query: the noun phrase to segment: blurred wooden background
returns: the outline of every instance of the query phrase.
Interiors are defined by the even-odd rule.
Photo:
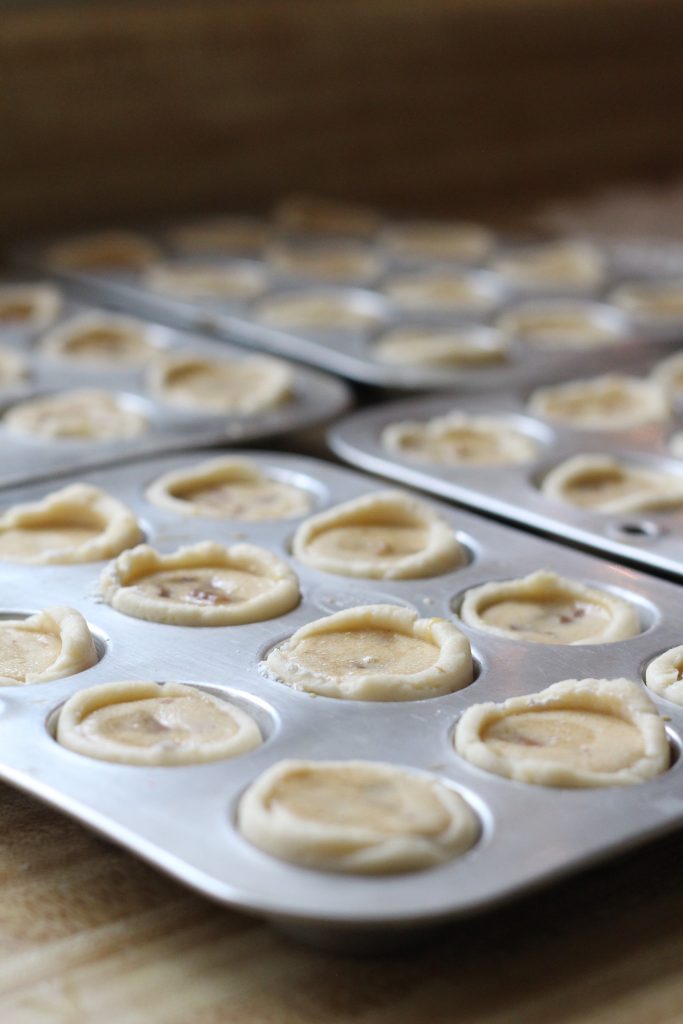
[[[663,178],[683,168],[683,3],[679,0],[285,0],[101,0],[69,3],[4,3],[0,17],[0,126],[0,221],[2,234],[180,210],[262,206],[284,191],[301,188],[379,202],[393,207],[472,212],[522,208],[538,196],[581,190],[611,179]]]

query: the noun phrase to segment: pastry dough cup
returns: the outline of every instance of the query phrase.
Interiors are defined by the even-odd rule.
[[[145,433],[149,428],[149,420],[140,412],[127,406],[116,392],[94,388],[78,388],[35,397],[12,405],[4,415],[2,421],[7,430],[26,437],[63,443],[82,443],[95,444],[130,439]],[[73,407],[85,403],[86,411],[76,412],[74,430]],[[58,413],[52,420],[44,421],[45,410]],[[106,410],[109,418],[102,419],[102,410]]]
[[[683,670],[683,645],[671,648],[660,655],[648,664],[645,676],[645,682],[648,688],[657,695],[678,705],[683,705],[683,680],[679,675]]]
[[[528,409],[532,414],[565,423],[580,429],[611,430],[629,429],[646,423],[667,421],[671,415],[671,402],[665,388],[656,382],[618,374],[608,374],[593,378],[540,388],[533,392],[528,404]],[[620,411],[607,408],[599,412],[593,410],[573,412],[566,409],[566,402],[573,403],[585,396],[599,402],[602,396],[608,397],[615,390],[622,390],[628,399],[628,408]]]
[[[481,703],[468,708],[457,723],[454,740],[455,749],[465,760],[484,770],[519,782],[554,787],[583,788],[632,785],[651,779],[667,770],[672,759],[664,723],[654,705],[640,686],[623,678],[608,680],[588,679],[560,681],[539,692],[509,699],[502,703]],[[527,761],[496,753],[482,740],[483,733],[496,722],[508,716],[536,710],[581,711],[612,715],[634,726],[640,734],[645,754],[631,765],[612,772],[600,772],[542,760]]]
[[[296,531],[293,542],[293,553],[299,561],[321,571],[344,576],[393,579],[422,578],[443,573],[466,563],[468,554],[455,536],[451,527],[426,504],[399,491],[388,490],[372,493],[334,507],[307,519]],[[309,552],[309,544],[322,533],[334,528],[388,525],[424,529],[427,533],[427,540],[421,551],[405,556],[386,566],[378,560],[362,556],[344,558]]]
[[[56,737],[60,744],[77,753],[95,759],[124,764],[146,766],[171,766],[203,763],[234,757],[252,750],[263,742],[260,730],[251,716],[229,701],[208,694],[198,688],[171,682],[126,681],[102,684],[77,692],[68,699],[59,712]],[[229,713],[237,727],[237,731],[222,740],[202,743],[197,739],[184,746],[170,745],[160,736],[158,743],[151,747],[134,747],[99,736],[91,737],[81,731],[80,726],[87,716],[104,707],[157,698],[187,697],[188,695]]]
[[[3,328],[21,330],[40,330],[52,323],[60,313],[62,306],[62,297],[60,292],[55,286],[44,284],[6,284],[0,286],[0,324]],[[7,309],[18,311],[16,316],[7,316]]]
[[[419,700],[443,695],[466,687],[474,680],[470,641],[451,623],[441,618],[418,618],[417,613],[407,608],[391,605],[369,605],[344,610],[308,624],[296,631],[288,641],[272,650],[265,661],[266,670],[278,680],[296,689],[329,697],[356,700],[391,701]],[[351,677],[328,675],[306,667],[287,657],[287,651],[299,642],[311,637],[366,629],[388,631],[419,640],[438,649],[438,658],[432,666],[415,673],[379,673],[355,674]]]
[[[183,261],[156,262],[145,270],[143,281],[144,287],[156,293],[195,300],[205,299],[228,302],[238,302],[252,299],[264,290],[268,279],[261,265],[238,262],[221,265],[213,262]]]
[[[366,874],[387,874],[420,870],[441,864],[465,852],[477,841],[480,830],[475,814],[459,794],[434,778],[381,762],[361,761],[321,761],[283,760],[260,775],[242,797],[238,810],[238,829],[248,841],[273,857],[308,868],[338,872]],[[407,827],[405,835],[391,835],[370,824],[365,826],[333,824],[300,817],[272,799],[274,788],[289,777],[302,773],[339,774],[348,769],[359,770],[370,775],[380,785],[407,777],[424,783],[441,805],[449,821],[441,833],[430,836],[410,834]]]
[[[541,492],[555,500],[604,514],[625,513],[676,508],[683,504],[683,478],[669,473],[653,471],[638,465],[632,465],[611,456],[596,454],[581,454],[565,460],[547,473],[541,485]],[[637,479],[640,485],[639,491],[584,505],[573,501],[569,493],[573,485],[580,481],[593,479],[616,474],[630,475]]]
[[[77,483],[51,493],[40,501],[14,505],[0,516],[0,533],[6,530],[36,529],[41,526],[58,528],[62,525],[98,526],[100,534],[76,546],[49,549],[33,556],[5,560],[38,564],[67,564],[98,561],[116,556],[125,549],[139,543],[144,536],[135,517],[125,505],[99,488],[92,485]]]
[[[183,494],[214,485],[237,483],[257,484],[263,482],[282,483],[269,477],[260,470],[258,466],[247,459],[227,457],[220,457],[203,462],[190,469],[173,470],[154,481],[148,488],[146,494],[148,500],[159,507],[185,515],[225,519],[239,518],[225,515],[218,509],[193,503],[192,498],[183,499]],[[284,484],[290,492],[298,492],[301,497],[301,507],[284,518],[294,518],[306,514],[311,509],[311,499],[307,492],[290,484]],[[256,521],[247,517],[238,517],[246,521]],[[266,517],[257,521],[265,521]]]
[[[135,318],[101,312],[94,312],[76,316],[61,324],[42,336],[38,346],[41,355],[52,360],[91,367],[126,367],[143,364],[154,354],[156,347],[147,338],[150,330],[149,326]],[[82,337],[100,332],[116,335],[130,344],[131,351],[118,355],[107,352],[104,344],[102,353],[97,353],[95,343],[92,350],[85,355],[79,354],[78,349],[71,351],[71,345]]]
[[[468,625],[507,639],[522,640],[526,638],[510,630],[487,623],[481,616],[485,610],[503,600],[518,599],[525,601],[568,599],[582,601],[598,606],[609,613],[609,620],[599,636],[571,641],[566,646],[610,643],[630,638],[642,632],[637,612],[623,599],[599,589],[561,577],[547,570],[541,570],[524,577],[513,580],[488,583],[467,591],[460,609],[460,618]]]
[[[512,427],[508,422],[493,417],[470,415],[466,413],[456,412],[440,417],[435,417],[425,422],[415,421],[404,421],[390,424],[382,431],[381,440],[384,447],[402,456],[416,461],[445,464],[486,465],[517,465],[533,461],[539,454],[539,442]],[[493,437],[498,446],[498,454],[487,458],[447,458],[436,455],[431,459],[427,451],[412,451],[407,441],[415,437],[427,445],[433,440],[437,445],[441,438],[453,431],[461,430],[479,434],[486,438]]]
[[[509,343],[502,335],[492,329],[479,326],[465,325],[447,328],[431,325],[396,327],[374,338],[373,352],[376,358],[385,363],[400,366],[422,366],[440,368],[455,368],[488,365],[505,361],[509,353]]]
[[[185,626],[226,626],[266,620],[288,613],[299,603],[300,595],[297,577],[287,564],[268,551],[250,544],[237,544],[229,547],[213,542],[202,542],[191,546],[183,547],[170,554],[161,554],[148,545],[142,545],[124,553],[106,567],[100,579],[102,598],[116,610],[132,617],[165,624]],[[198,606],[144,594],[135,590],[135,584],[147,576],[160,572],[182,569],[222,569],[233,569],[268,579],[273,584],[266,592],[232,605]]]
[[[87,272],[128,271],[141,270],[159,258],[161,254],[159,249],[152,241],[137,233],[121,230],[108,230],[69,238],[50,246],[45,254],[47,264],[56,269]]]
[[[61,647],[59,653],[53,662],[40,672],[27,672],[22,680],[9,676],[2,675],[2,665],[0,661],[0,686],[11,686],[47,682],[77,674],[97,664],[98,656],[94,641],[87,624],[82,615],[74,609],[61,606],[51,606],[38,613],[23,619],[10,619],[0,620],[0,637],[3,630],[9,628],[27,633],[46,634],[59,638]]]
[[[29,374],[29,368],[26,359],[18,353],[7,348],[2,347],[0,350],[0,389],[7,389],[19,383],[28,378]]]
[[[381,243],[392,255],[408,259],[471,261],[475,262],[486,256],[492,249],[495,243],[495,236],[490,230],[480,225],[466,222],[450,222],[423,220],[410,220],[397,223],[387,227],[381,234]]]
[[[350,202],[331,200],[307,194],[293,194],[282,199],[273,210],[273,219],[277,225],[290,231],[315,234],[319,233],[366,237],[372,235],[378,228],[381,222],[381,217],[377,210],[370,207]]]
[[[294,376],[289,365],[283,361],[268,357],[248,357],[242,360],[216,359],[205,358],[190,352],[157,357],[147,370],[147,386],[150,393],[158,400],[167,404],[208,414],[234,414],[249,415],[273,408],[291,398],[294,388]],[[246,369],[257,372],[257,381],[237,394],[226,393],[220,396],[197,394],[191,387],[186,393],[175,393],[172,388],[173,377],[195,369],[224,371]]]

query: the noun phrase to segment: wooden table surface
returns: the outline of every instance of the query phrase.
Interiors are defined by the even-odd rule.
[[[450,928],[429,946],[384,957],[331,955],[300,946],[261,922],[219,908],[189,892],[68,819],[8,787],[0,785],[0,1018],[4,1023],[103,1024],[387,1024],[575,1024],[679,1024],[683,1017],[683,835],[677,835],[485,916]]]

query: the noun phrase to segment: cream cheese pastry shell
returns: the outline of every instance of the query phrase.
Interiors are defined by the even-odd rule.
[[[489,229],[477,224],[462,222],[450,222],[422,220],[411,220],[396,223],[386,227],[380,238],[381,244],[394,256],[434,260],[477,261],[485,257],[495,244],[495,236]]]
[[[381,271],[382,263],[372,247],[363,242],[343,241],[337,240],[331,242],[295,243],[278,240],[268,246],[266,252],[266,260],[274,269],[292,277],[333,282],[362,284],[373,280]]]
[[[361,874],[387,874],[420,870],[439,865],[465,852],[477,841],[480,830],[475,814],[459,794],[436,779],[386,763],[373,761],[320,761],[284,760],[275,764],[256,779],[242,797],[238,809],[238,827],[243,836],[256,847],[278,859],[312,869]],[[415,835],[390,835],[373,826],[330,824],[299,816],[271,800],[275,788],[289,777],[303,772],[338,773],[347,768],[370,772],[380,782],[392,780],[399,784],[407,776],[425,782],[447,816],[448,825],[441,832],[431,837]]]
[[[545,477],[541,485],[541,491],[550,498],[594,512],[609,514],[634,512],[675,508],[683,504],[683,477],[679,478],[672,473],[653,471],[639,465],[634,465],[607,455],[579,454],[568,459],[552,469]],[[615,470],[636,475],[642,482],[642,489],[638,492],[617,497],[591,505],[579,505],[571,500],[568,492],[575,481],[588,474],[610,473]]]
[[[0,686],[9,686],[49,682],[79,673],[95,665],[98,660],[97,650],[88,626],[82,615],[74,609],[61,606],[52,606],[24,619],[8,619],[0,621],[0,632],[9,628],[27,633],[46,634],[58,638],[60,642],[60,650],[55,660],[47,667],[41,671],[29,671],[21,681],[11,676],[2,676],[2,666],[0,662]]]
[[[263,473],[257,465],[247,459],[226,456],[208,460],[190,469],[173,470],[161,476],[150,485],[146,493],[147,499],[157,506],[178,514],[224,519],[229,518],[219,510],[198,504],[194,504],[191,497],[185,499],[176,495],[178,491],[185,491],[191,495],[192,490],[223,484],[237,483],[256,484],[264,482],[278,484],[282,482]],[[299,491],[301,498],[300,509],[289,514],[286,518],[293,518],[307,513],[311,506],[311,499],[307,492],[288,483],[287,488]]]
[[[583,305],[576,300],[529,299],[509,309],[496,319],[495,328],[525,345],[557,349],[564,347],[581,351],[615,344],[623,341],[623,329],[615,323],[607,324],[589,302]],[[547,327],[547,320],[556,322],[561,321],[561,326]]]
[[[604,280],[606,273],[605,261],[599,250],[589,243],[571,240],[561,240],[512,250],[492,260],[490,264],[491,269],[511,284],[540,290],[563,289],[582,289],[599,286]]]
[[[10,560],[36,564],[66,564],[98,561],[116,556],[125,549],[139,543],[144,536],[136,518],[126,505],[99,488],[88,484],[76,483],[49,494],[40,501],[19,504],[12,506],[0,515],[0,532],[40,526],[59,528],[71,518],[77,524],[101,523],[101,533],[77,546],[47,550],[33,557]]]
[[[262,737],[256,722],[244,711],[231,702],[206,693],[198,688],[171,682],[126,681],[101,684],[78,692],[68,699],[59,713],[56,738],[61,745],[81,755],[100,760],[123,764],[150,766],[184,765],[206,763],[243,754],[262,744]],[[188,696],[218,708],[223,712],[227,712],[237,726],[237,731],[231,736],[219,742],[207,743],[196,741],[183,748],[170,748],[161,737],[157,744],[149,748],[136,748],[99,736],[93,738],[83,734],[80,725],[91,713],[105,707],[149,699]]]
[[[57,392],[18,402],[3,415],[2,421],[7,430],[26,436],[44,440],[81,443],[106,442],[129,439],[140,435],[147,431],[149,424],[147,417],[139,411],[126,407],[115,392],[92,388],[79,388],[72,390]],[[79,434],[64,432],[64,420],[59,418],[66,416],[67,422],[72,401],[75,406],[85,402],[86,410],[78,413],[77,425],[86,427]],[[57,419],[47,423],[42,421],[46,410],[58,409]],[[109,418],[97,418],[104,408]]]
[[[499,465],[528,463],[537,457],[539,450],[538,442],[512,427],[507,421],[490,417],[454,412],[441,417],[435,417],[426,421],[402,421],[388,425],[382,430],[381,439],[383,446],[405,458],[442,464],[485,465]],[[494,436],[499,445],[499,456],[490,459],[462,458],[444,459],[437,456],[432,459],[423,451],[416,453],[405,447],[404,441],[415,435],[428,444],[431,439],[436,443],[451,431],[463,429]]]
[[[28,378],[29,374],[29,368],[26,359],[18,353],[10,349],[4,347],[0,347],[0,389],[7,389],[19,384]]]
[[[183,252],[194,255],[256,253],[262,248],[268,237],[270,229],[266,224],[256,218],[235,216],[215,216],[176,225],[166,232],[171,244]]]
[[[291,397],[294,391],[294,375],[291,368],[286,362],[270,357],[249,357],[238,360],[204,358],[190,352],[156,357],[147,372],[147,386],[150,393],[158,400],[168,404],[210,414],[253,414],[277,407]],[[195,368],[211,370],[214,366],[219,370],[234,368],[238,371],[243,368],[258,372],[258,384],[250,390],[244,390],[238,395],[225,394],[220,401],[208,399],[190,388],[186,393],[175,394],[169,383],[176,373]]]
[[[55,286],[44,284],[6,284],[0,286],[0,329],[15,330],[38,330],[43,329],[52,324],[61,311],[63,302],[60,291]],[[5,306],[30,306],[30,312],[28,317],[14,320],[10,318],[6,323],[3,319],[2,310]]]
[[[299,604],[300,594],[297,577],[287,564],[269,551],[250,544],[238,544],[227,547],[215,542],[206,541],[180,548],[171,554],[161,554],[146,543],[124,553],[103,570],[100,582],[101,594],[106,603],[123,614],[149,621],[180,626],[218,626],[242,624],[270,619],[287,613]],[[233,569],[263,577],[272,582],[272,587],[266,592],[233,605],[199,607],[145,595],[135,591],[135,582],[152,574],[179,569],[208,569]]]
[[[654,367],[650,375],[651,379],[665,387],[673,398],[679,397],[683,397],[683,352],[679,352],[671,356],[658,362]]]
[[[356,203],[333,200],[306,194],[294,194],[285,197],[278,202],[272,213],[273,220],[279,227],[302,233],[324,233],[365,237],[370,236],[380,227],[381,219],[379,212],[370,207]]]
[[[114,366],[128,367],[143,364],[155,353],[155,346],[148,340],[149,326],[134,318],[115,314],[93,312],[75,316],[43,335],[40,340],[38,347],[40,354],[49,359],[92,367],[110,368]],[[133,351],[123,355],[109,353],[80,355],[77,351],[70,351],[70,345],[82,335],[99,331],[104,332],[111,331],[127,337]]]
[[[50,246],[44,256],[49,266],[58,269],[89,272],[94,271],[140,270],[160,258],[161,253],[159,249],[152,241],[137,233],[121,230],[108,230],[69,238]]]
[[[572,641],[565,646],[575,646],[600,643],[611,643],[638,635],[641,631],[639,618],[632,606],[625,600],[602,590],[560,576],[548,570],[541,570],[520,578],[499,582],[490,582],[466,591],[460,610],[460,618],[468,625],[507,639],[525,640],[524,636],[485,622],[481,613],[501,600],[517,599],[537,601],[567,598],[598,605],[609,613],[610,619],[599,636]]]
[[[641,686],[624,678],[610,680],[588,678],[560,681],[539,692],[511,698],[499,704],[491,702],[471,706],[464,712],[456,727],[454,745],[458,754],[478,768],[520,782],[553,787],[586,788],[637,784],[657,776],[666,770],[670,763],[670,750],[664,723],[656,708]],[[541,760],[529,761],[495,753],[482,741],[481,736],[487,728],[500,719],[535,709],[582,711],[614,715],[634,726],[640,734],[645,754],[631,766],[612,772],[598,772]]]
[[[295,557],[302,563],[324,572],[350,577],[398,579],[421,578],[436,575],[465,564],[467,560],[466,550],[457,539],[450,525],[422,501],[395,490],[375,492],[341,504],[309,518],[299,526],[294,536],[292,550]],[[383,565],[375,559],[364,557],[342,559],[311,552],[308,546],[319,534],[335,528],[369,525],[395,515],[397,524],[413,526],[427,531],[427,541],[422,550],[405,556],[389,565]]]
[[[465,327],[455,328],[432,327],[426,328],[396,328],[375,339],[374,354],[382,362],[398,366],[461,367],[476,367],[505,361],[508,354],[508,343],[503,335],[490,335],[483,339],[480,330]]]
[[[369,605],[347,609],[307,624],[299,629],[285,642],[271,651],[265,661],[266,673],[295,689],[328,697],[354,700],[397,701],[423,699],[439,696],[462,689],[472,682],[473,672],[470,642],[452,623],[440,618],[420,618],[412,609],[391,605]],[[387,673],[358,674],[348,679],[343,676],[331,676],[303,666],[287,656],[287,650],[306,638],[347,631],[352,632],[362,629],[384,630],[416,639],[438,648],[438,659],[432,666],[413,674]]]
[[[580,429],[611,430],[627,429],[648,423],[669,420],[671,413],[671,403],[665,389],[655,382],[617,374],[608,374],[599,377],[540,388],[533,392],[528,404],[529,411],[533,414],[570,425]],[[599,397],[609,388],[623,389],[624,394],[629,397],[629,409],[619,414],[607,409],[601,414],[593,412],[568,416],[561,412],[558,416],[556,404],[583,395]]]
[[[645,682],[648,688],[657,695],[678,705],[683,705],[683,680],[678,675],[683,669],[683,644],[669,649],[661,654],[650,662],[647,667],[645,677]]]
[[[619,285],[609,296],[610,301],[640,321],[651,321],[663,324],[674,324],[683,320],[683,279],[661,281],[653,280],[632,281]],[[675,296],[674,309],[657,309],[658,301],[663,295],[666,307],[667,297]]]
[[[223,266],[208,262],[203,263],[159,262],[148,267],[144,272],[142,282],[144,287],[156,293],[197,301],[205,299],[226,302],[238,302],[252,299],[263,290],[267,282],[266,271],[258,264],[227,263]]]

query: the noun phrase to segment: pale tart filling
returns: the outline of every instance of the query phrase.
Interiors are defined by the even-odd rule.
[[[683,283],[679,281],[671,283],[666,282],[653,284],[647,283],[640,285],[636,283],[619,287],[612,296],[612,301],[629,312],[639,316],[666,319],[683,319]]]
[[[375,340],[374,353],[380,361],[396,365],[417,366],[469,367],[501,362],[507,358],[507,344],[505,339],[489,335],[484,338],[481,334],[468,334],[466,330],[444,329],[429,327],[405,327],[392,330]]]
[[[234,756],[254,748],[262,743],[260,731],[251,716],[233,704],[188,686],[171,683],[136,682],[102,684],[77,693],[68,700],[59,715],[57,737],[60,743],[78,753],[98,759],[135,765],[167,765],[201,763]]]
[[[132,319],[101,316],[83,316],[54,330],[42,338],[40,344],[40,352],[49,358],[91,364],[133,365],[143,363],[152,355],[154,348],[147,340],[145,326]]]
[[[625,679],[584,679],[560,681],[537,693],[511,698],[499,704],[487,703],[470,706],[457,723],[454,739],[455,751],[479,768],[522,782],[550,786],[587,787],[636,784],[658,776],[669,767],[671,756],[664,722],[641,686]]]
[[[571,644],[589,642],[601,634],[610,620],[609,612],[604,607],[579,600],[550,600],[542,601],[506,599],[490,605],[479,613],[485,624],[509,632],[519,634],[520,638],[538,643],[560,643]]]
[[[559,345],[564,344],[580,346],[596,345],[618,340],[620,334],[615,329],[599,322],[588,314],[575,311],[555,311],[539,310],[538,312],[528,311],[510,312],[499,319],[496,326],[523,341],[540,344]]]
[[[473,812],[459,794],[434,779],[415,775],[392,765],[361,761],[282,761],[272,766],[252,784],[241,799],[238,811],[238,828],[249,842],[272,856],[308,868],[366,874],[376,874],[418,870],[439,864],[467,851],[476,841],[480,828]]]
[[[612,773],[632,766],[644,756],[643,739],[638,729],[632,723],[611,715],[592,711],[535,709],[504,717],[490,724],[482,734],[482,742],[498,756],[511,757],[518,761],[548,761],[591,772]]]
[[[99,441],[122,440],[140,435],[148,429],[148,420],[143,414],[125,407],[117,395],[105,391],[84,390],[65,392],[16,404],[2,418],[7,429],[20,434],[51,440],[72,440]]]
[[[454,273],[434,274],[413,276],[402,275],[389,279],[382,289],[385,294],[405,308],[425,309],[431,306],[457,310],[483,310],[493,305],[495,301],[492,297],[481,289],[467,276]]]
[[[0,621],[0,686],[45,682],[79,673],[97,662],[97,652],[88,626],[80,613],[73,609],[58,606],[46,609],[41,612],[23,619],[8,619]]]
[[[0,328],[42,328],[53,322],[59,313],[62,305],[61,293],[51,285],[8,285],[0,286]]]
[[[95,539],[102,531],[102,524],[84,525],[76,525],[69,523],[38,524],[0,530],[0,559],[15,562],[27,562],[39,560],[45,553],[79,548]]]
[[[388,520],[386,523],[376,523],[365,525],[332,527],[320,533],[311,540],[308,546],[308,553],[338,559],[342,559],[349,556],[358,556],[389,564],[419,552],[424,548],[427,541],[427,530],[416,527],[393,524]]]
[[[477,260],[484,256],[494,245],[494,236],[489,230],[476,224],[421,221],[410,221],[392,225],[383,233],[382,240],[386,248],[395,255],[436,260]]]
[[[546,288],[556,286],[579,287],[599,284],[603,280],[605,273],[604,262],[599,252],[591,247],[582,244],[560,243],[543,245],[526,250],[507,254],[492,262],[492,268],[510,282],[523,286]]]
[[[56,660],[61,651],[61,639],[57,636],[45,633],[29,632],[13,626],[0,629],[0,674],[15,679],[19,682],[25,681],[27,673],[41,674]]]
[[[268,591],[271,586],[271,580],[234,569],[208,567],[203,569],[183,570],[170,570],[153,573],[136,581],[132,586],[138,593],[163,599],[164,601],[202,605],[227,605],[235,603],[242,603]]]
[[[310,635],[289,645],[287,657],[309,671],[329,676],[339,676],[350,678],[360,675],[387,673],[409,675],[421,672],[435,664],[439,657],[439,648],[432,644],[385,629],[358,629],[350,631]]]
[[[144,276],[144,285],[151,290],[159,293],[182,297],[194,300],[207,299],[230,301],[243,301],[253,298],[261,292],[265,283],[265,272],[257,265],[240,264],[221,266],[216,266],[209,263],[203,265],[159,263],[151,267]]]

